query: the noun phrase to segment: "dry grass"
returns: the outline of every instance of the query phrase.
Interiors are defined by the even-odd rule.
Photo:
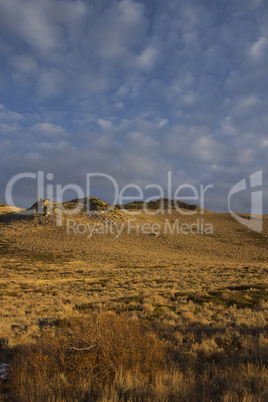
[[[119,315],[107,312],[88,314],[80,319],[75,318],[58,322],[58,328],[53,335],[44,334],[36,343],[16,347],[10,372],[9,399],[16,401],[136,401],[140,400],[153,401],[205,401],[209,400],[234,401],[246,400],[263,401],[268,397],[268,343],[264,333],[257,336],[249,331],[228,330],[223,332],[216,330],[210,332],[208,328],[196,326],[187,326],[180,333],[152,328],[124,313]]]
[[[12,371],[10,386],[11,390],[10,397],[20,401],[53,400],[72,400],[76,398],[80,400],[96,400],[101,393],[108,387],[119,381],[119,373],[122,378],[127,377],[130,373],[142,382],[147,382],[156,377],[164,364],[164,355],[161,343],[154,335],[140,325],[138,321],[129,319],[126,315],[118,316],[114,314],[93,314],[82,319],[75,319],[62,321],[55,335],[44,335],[36,344],[19,348],[15,355],[15,361]]]
[[[20,219],[5,214],[0,222],[0,296],[1,300],[0,315],[0,362],[15,362],[10,381],[20,394],[12,394],[15,400],[98,400],[105,401],[128,400],[186,400],[259,401],[267,399],[267,374],[268,270],[267,259],[268,219],[264,216],[264,230],[261,236],[242,227],[228,215],[205,212],[204,216],[188,216],[164,215],[135,217],[139,223],[158,223],[163,226],[166,218],[172,220],[179,218],[181,223],[194,223],[198,217],[213,225],[214,235],[190,235],[163,234],[156,236],[123,232],[118,239],[111,235],[94,234],[89,240],[85,235],[66,234],[66,226],[57,228],[52,216]],[[106,216],[77,218],[80,223],[102,224],[106,220],[120,225],[127,219],[119,210]],[[104,334],[116,351],[125,347],[124,369],[113,359],[121,353],[105,355],[101,330],[106,324],[107,330]],[[92,342],[97,339],[98,358],[114,368],[111,372],[102,365],[85,370],[83,364],[94,365],[96,348],[79,353],[70,347],[82,348]],[[149,350],[142,349],[141,335],[145,341],[155,342],[159,360],[145,367],[139,357],[152,358]],[[128,359],[135,359],[137,366],[133,371],[127,364]],[[49,353],[48,343],[54,346]],[[40,366],[40,359],[48,362]],[[52,366],[58,369],[50,371]]]

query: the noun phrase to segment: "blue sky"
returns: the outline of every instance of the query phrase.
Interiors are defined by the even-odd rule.
[[[268,23],[268,4],[266,0],[153,0],[149,1],[121,0],[0,0],[0,135],[1,139],[0,158],[0,202],[5,202],[5,188],[10,179],[17,173],[42,171],[55,174],[52,185],[74,183],[85,189],[86,174],[95,172],[106,173],[114,177],[120,187],[133,182],[142,188],[153,183],[166,188],[167,172],[171,170],[174,189],[183,184],[200,185],[213,185],[206,199],[206,207],[216,211],[227,211],[228,192],[235,183],[262,168],[265,206],[267,202],[268,144]],[[29,179],[20,183],[14,191],[16,205],[28,207],[36,200],[36,185]],[[110,202],[112,192],[109,184],[96,178],[91,193]],[[234,197],[233,204],[235,210],[248,211],[250,204],[250,193],[244,192]]]

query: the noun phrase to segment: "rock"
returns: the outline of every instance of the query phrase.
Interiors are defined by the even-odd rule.
[[[42,215],[50,215],[54,213],[55,209],[57,204],[47,199],[43,198],[39,198],[37,202],[33,204],[31,208],[28,209],[29,211],[34,210],[37,214]]]
[[[8,379],[8,369],[9,365],[6,363],[0,363],[0,378],[3,382],[4,381]]]

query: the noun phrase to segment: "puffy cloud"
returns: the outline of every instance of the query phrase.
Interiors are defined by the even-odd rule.
[[[102,129],[110,129],[112,127],[112,123],[111,122],[101,118],[100,117],[97,121],[99,125]]]
[[[24,120],[24,116],[22,114],[9,110],[3,105],[0,104],[0,118],[1,122],[15,122],[19,121]]]
[[[35,1],[29,0],[11,0],[8,2],[1,0],[0,5],[1,24],[22,40],[28,45],[32,47],[37,51],[46,53],[65,49],[64,28],[69,28],[71,32],[78,27],[78,23],[86,9],[83,2],[79,1],[71,2],[47,0],[39,0]]]
[[[254,59],[259,58],[265,53],[265,49],[267,52],[268,44],[268,39],[265,37],[261,37],[253,44],[250,50],[250,54]]]
[[[43,122],[44,123],[38,123],[31,127],[32,131],[36,132],[44,136],[57,136],[61,135],[65,133],[65,129],[59,125]]]
[[[136,61],[138,68],[139,68],[143,71],[151,71],[154,66],[156,59],[158,56],[158,52],[154,47],[150,46],[146,47],[139,56],[138,55]]]

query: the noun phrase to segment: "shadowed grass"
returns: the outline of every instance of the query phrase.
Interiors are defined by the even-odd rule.
[[[179,401],[265,401],[268,396],[268,344],[266,334],[258,334],[244,330],[239,333],[235,330],[225,331],[216,330],[212,335],[209,328],[186,325],[181,332],[171,332],[161,327],[157,328],[143,320],[138,320],[125,313],[119,315],[103,311],[98,313],[92,312],[82,318],[75,317],[54,322],[56,330],[53,334],[44,332],[43,336],[35,343],[19,346],[14,351],[13,363],[10,368],[10,381],[4,392],[8,394],[9,400],[22,402],[61,401]]]

